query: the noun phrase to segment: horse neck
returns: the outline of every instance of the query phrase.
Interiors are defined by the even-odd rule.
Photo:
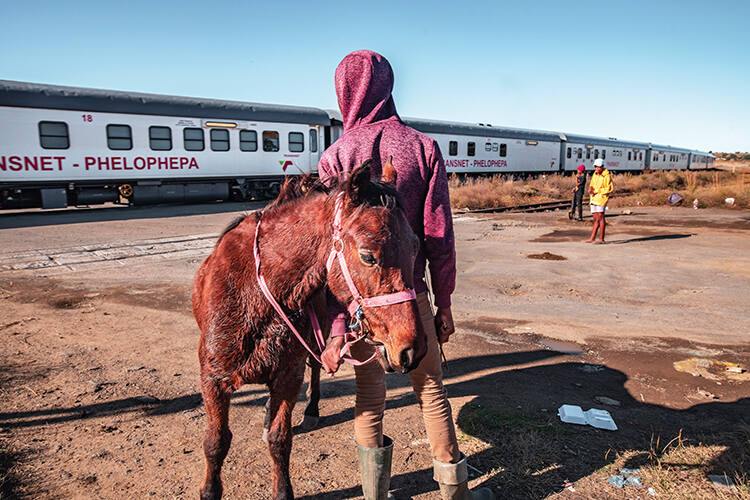
[[[260,247],[261,251],[261,272],[277,298],[289,309],[296,309],[308,301],[313,294],[324,286],[326,277],[326,260],[331,249],[332,233],[333,207],[327,196],[318,195],[285,203],[276,207],[261,219]]]

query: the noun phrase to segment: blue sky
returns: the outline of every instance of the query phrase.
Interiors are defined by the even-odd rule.
[[[350,51],[367,47],[389,58],[396,76],[394,95],[401,115],[608,136],[716,151],[750,150],[750,29],[750,2],[735,1],[505,2],[338,2],[132,1],[128,2],[0,0],[0,18],[5,20],[0,36],[0,78],[5,79],[90,87],[336,108],[333,75],[337,63]]]

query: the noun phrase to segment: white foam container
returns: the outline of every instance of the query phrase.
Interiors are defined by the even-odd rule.
[[[587,425],[586,417],[584,413],[580,407],[575,405],[562,405],[558,410],[558,415],[563,422],[581,425]]]
[[[617,430],[616,424],[608,411],[594,408],[588,410],[584,412],[580,406],[574,405],[562,405],[558,410],[558,415],[562,422],[580,425],[589,425],[596,428],[613,431]]]
[[[614,431],[618,429],[613,419],[607,410],[595,409],[592,408],[585,412],[584,411],[586,423],[596,428]]]

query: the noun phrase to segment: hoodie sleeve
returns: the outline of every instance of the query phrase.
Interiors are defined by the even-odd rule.
[[[334,168],[332,166],[329,160],[330,153],[329,155],[324,152],[319,161],[318,166],[318,174],[321,181],[326,181],[329,179],[338,175],[338,171]]]
[[[428,184],[424,208],[424,213],[425,255],[428,261],[436,307],[443,308],[450,307],[451,303],[450,297],[455,288],[456,269],[455,264],[456,260],[454,235],[446,169],[443,158],[437,143],[432,141],[432,152],[427,172],[432,176],[427,179]]]

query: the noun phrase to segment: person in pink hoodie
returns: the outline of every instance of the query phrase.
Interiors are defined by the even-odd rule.
[[[447,342],[455,330],[451,310],[451,295],[455,287],[455,246],[446,170],[441,152],[435,140],[405,125],[398,116],[392,96],[394,78],[390,63],[381,55],[365,49],[346,55],[335,71],[335,86],[344,126],[344,134],[322,154],[318,167],[321,180],[345,176],[368,159],[372,160],[372,176],[380,179],[383,164],[389,159],[397,173],[397,188],[406,217],[422,244],[414,265],[417,302],[428,341],[427,353],[418,367],[409,373],[422,413],[434,461],[434,479],[439,482],[442,498],[452,499],[493,498],[488,488],[474,493],[468,490],[466,458],[459,452],[450,406],[442,381],[439,343]],[[378,362],[356,367],[355,437],[358,447],[365,499],[384,499],[389,485],[392,442],[383,436],[382,421],[385,405],[385,374]],[[348,322],[345,306],[335,303],[328,305],[332,317],[331,340],[322,355],[323,366],[332,375],[342,363],[339,356]],[[351,348],[352,355],[361,361],[371,356],[374,347],[360,341]],[[429,267],[436,314],[432,311],[424,278],[427,265]],[[373,469],[372,463],[381,464]]]

